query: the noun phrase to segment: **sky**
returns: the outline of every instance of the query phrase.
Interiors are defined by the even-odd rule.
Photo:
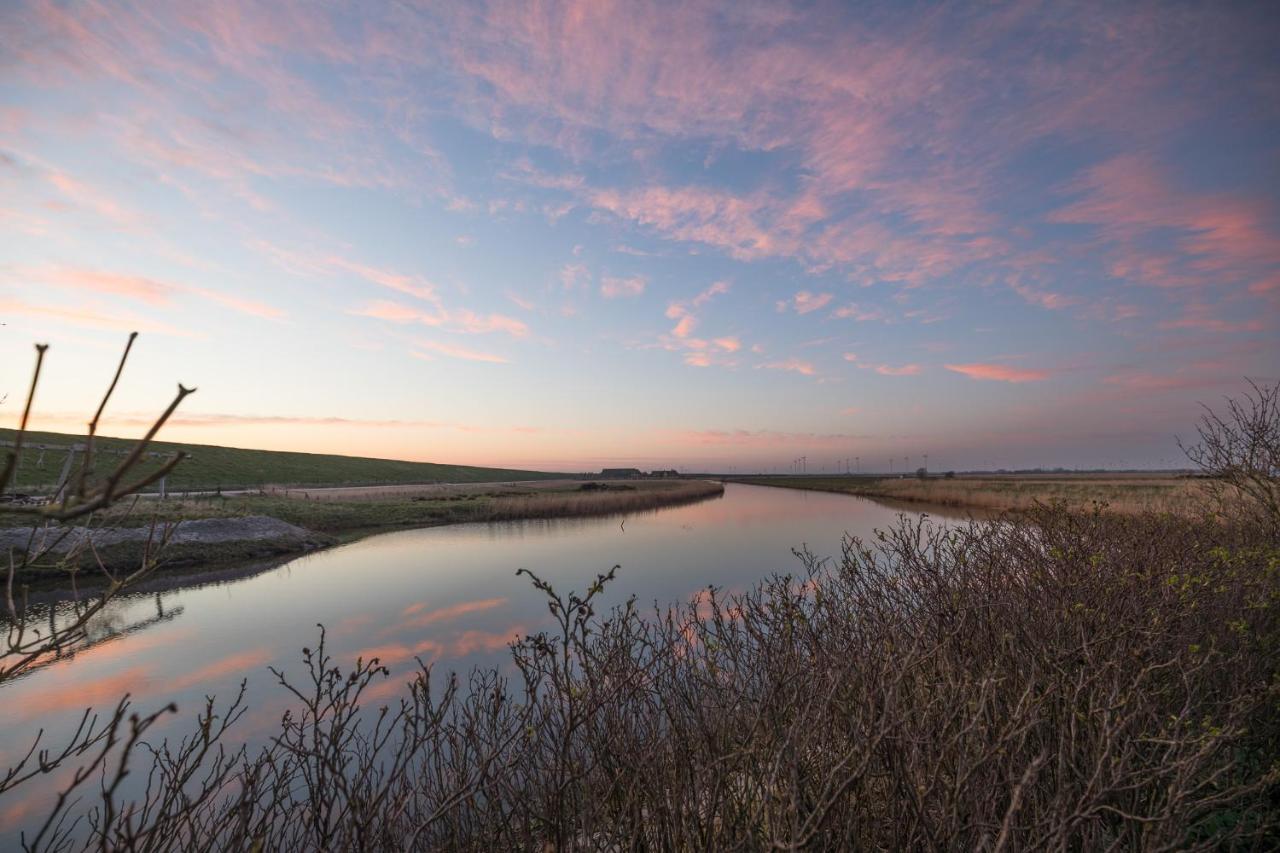
[[[31,427],[83,431],[130,330],[141,333],[101,431],[137,436],[183,384],[197,387],[161,436],[176,441],[571,471],[616,467],[786,471],[803,455],[809,470],[932,468],[1166,467],[1184,464],[1175,439],[1191,437],[1199,408],[1280,374],[1280,6],[1267,3],[1007,3],[395,2],[0,2],[0,395],[0,426],[16,426],[38,342],[51,344]]]

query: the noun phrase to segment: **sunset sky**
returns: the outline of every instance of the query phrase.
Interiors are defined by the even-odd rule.
[[[617,466],[784,470],[803,453],[812,472],[858,456],[865,471],[929,457],[930,468],[1176,466],[1198,407],[1280,375],[1280,11],[1275,3],[645,3],[31,2],[3,0],[0,9],[0,390],[0,426],[15,426],[37,342],[51,343],[33,427],[74,432],[90,418],[129,330],[142,333],[102,431],[135,436],[182,383],[199,387],[163,437],[182,441],[565,471]]]

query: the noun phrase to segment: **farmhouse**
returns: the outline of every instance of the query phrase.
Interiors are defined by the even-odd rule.
[[[623,479],[639,478],[643,476],[641,470],[634,468],[607,468],[602,470],[600,475],[602,478]]]

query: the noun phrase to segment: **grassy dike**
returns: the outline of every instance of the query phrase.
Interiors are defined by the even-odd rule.
[[[163,552],[162,567],[195,569],[218,568],[318,549],[390,530],[482,522],[620,515],[691,503],[723,494],[723,484],[698,479],[604,483],[565,481],[481,487],[394,492],[389,496],[331,497],[319,492],[291,491],[288,496],[270,493],[166,500],[143,499],[118,505],[95,518],[94,527],[133,527],[209,519],[273,518],[303,529],[304,535],[230,542],[169,544]],[[144,555],[141,543],[123,543],[95,550],[108,567],[125,569],[135,564]],[[56,580],[71,566],[44,565],[27,571],[24,581]],[[15,528],[30,524],[31,517],[11,512],[0,512],[0,528]],[[81,570],[94,565],[94,554],[83,552],[71,563]]]
[[[270,485],[303,487],[311,486],[417,484],[434,482],[479,483],[519,480],[542,480],[564,478],[564,474],[512,469],[452,465],[362,457],[248,449],[157,441],[150,444],[149,451],[168,455],[183,451],[190,456],[167,478],[170,492],[213,490],[255,489]],[[66,450],[55,449],[40,450],[42,444],[56,449],[84,442],[84,435],[28,431],[24,440],[26,448],[9,491],[41,493],[56,483],[66,458]],[[114,454],[130,450],[136,443],[133,439],[98,437],[95,446],[107,453],[99,467],[114,465],[123,457]],[[137,470],[140,477],[164,463],[162,457],[145,460]],[[17,435],[14,429],[0,429],[0,442],[12,443]]]

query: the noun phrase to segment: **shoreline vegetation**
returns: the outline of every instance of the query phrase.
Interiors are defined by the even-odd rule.
[[[973,523],[952,528],[904,519],[869,542],[850,540],[835,564],[802,552],[797,574],[770,578],[737,595],[713,590],[657,614],[628,605],[597,613],[598,596],[616,577],[603,573],[584,593],[566,593],[529,574],[550,605],[551,627],[512,642],[509,665],[454,676],[422,664],[391,703],[383,691],[405,675],[391,676],[377,659],[340,660],[327,650],[324,631],[302,651],[303,666],[274,676],[296,701],[262,751],[237,750],[235,722],[251,710],[243,694],[212,698],[159,750],[113,748],[144,741],[173,707],[148,714],[124,701],[67,749],[69,766],[91,764],[110,781],[133,762],[157,782],[134,795],[78,775],[52,807],[45,826],[66,827],[69,849],[600,849],[1126,849],[1272,849],[1280,837],[1280,654],[1280,550],[1269,526],[1106,512],[1074,513],[1060,505],[1039,507],[999,525]]]
[[[1105,505],[1110,511],[1125,515],[1164,513],[1191,518],[1201,511],[1210,493],[1204,477],[1190,475],[1135,472],[1131,473],[1048,474],[970,474],[948,477],[931,474],[924,480],[916,476],[892,477],[858,475],[832,476],[753,476],[727,478],[728,482],[806,490],[833,492],[880,500],[977,510],[993,514],[1030,511],[1038,504],[1062,503],[1085,511],[1096,505]]]
[[[156,569],[221,569],[241,563],[302,553],[392,530],[470,523],[625,515],[687,504],[723,495],[724,485],[711,480],[570,481],[566,480],[473,484],[309,489],[277,488],[248,494],[214,495],[160,501],[148,498],[117,504],[98,513],[93,523],[101,532],[78,528],[55,548],[44,548],[57,560],[28,566],[14,576],[20,581],[53,583],[66,578],[73,566],[78,570],[102,565],[111,570],[137,563],[151,542],[145,533],[153,522],[159,527],[174,525],[156,565]],[[0,511],[0,541],[21,551],[30,532],[29,517]],[[40,542],[56,542],[67,526],[58,526],[41,536]],[[277,535],[262,535],[263,521],[283,523]],[[183,536],[196,525],[209,525],[209,536]],[[76,551],[72,544],[91,538],[95,545]],[[118,536],[124,530],[133,530],[133,536]]]

